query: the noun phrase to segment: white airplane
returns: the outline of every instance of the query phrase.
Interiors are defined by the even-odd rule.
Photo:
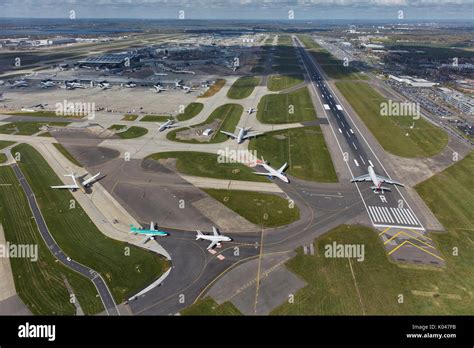
[[[54,87],[56,83],[51,80],[43,80],[45,81],[41,81],[40,84],[41,88],[46,89],[44,88]]]
[[[173,83],[175,83],[175,87],[177,88],[181,88],[182,86],[182,84],[180,84],[184,81],[182,80],[177,80]]]
[[[383,195],[384,190],[390,192],[391,190],[390,188],[382,186],[383,182],[384,183],[395,185],[404,186],[404,185],[398,182],[382,176],[377,175],[374,170],[372,166],[368,166],[368,174],[353,178],[350,182],[355,182],[370,181],[375,185],[371,186],[371,190],[372,189],[374,193],[376,193],[380,190]]]
[[[207,235],[202,233],[201,231],[197,230],[196,240],[200,240],[199,239],[211,241],[211,242],[207,248],[207,249],[211,249],[222,242],[227,241],[231,241],[232,239],[231,238],[226,236],[220,235],[215,227],[213,227],[213,234],[211,235]]]
[[[234,139],[236,139],[238,144],[242,143],[245,139],[249,139],[249,138],[258,136],[264,133],[262,132],[253,132],[249,133],[248,131],[252,128],[249,127],[245,128],[240,127],[236,127],[236,129],[240,129],[237,135],[234,134],[229,132],[223,131],[219,131],[224,134],[225,134]]]
[[[190,93],[193,89],[191,87],[187,86],[182,86],[181,89],[182,89],[184,93]]]
[[[164,123],[160,125],[158,131],[161,132],[176,125],[175,121],[172,119],[170,119]]]
[[[24,80],[16,80],[18,81],[10,82],[10,88],[14,88],[27,87],[29,86],[27,82]]]
[[[104,90],[112,88],[111,87],[110,83],[106,82],[108,81],[100,81],[102,82],[98,82],[97,86],[102,89]]]
[[[76,81],[65,81],[65,83],[66,89],[71,90],[78,88],[86,88],[82,84]]]
[[[80,190],[84,193],[86,193],[86,189],[90,187],[97,179],[100,175],[100,172],[95,175],[84,181],[79,181],[79,182],[75,179],[81,179],[81,176],[75,176],[77,175],[73,173],[63,175],[66,176],[71,177],[73,180],[74,184],[70,185],[65,185],[51,186],[51,188],[56,189],[68,189],[74,192],[78,190]],[[87,175],[87,174],[82,176],[83,177]]]
[[[125,85],[126,88],[132,88],[136,87],[136,84],[135,83],[130,81],[131,82],[127,82]]]
[[[258,111],[257,108],[250,107],[247,111],[248,114],[250,115],[255,112]]]
[[[287,165],[287,163],[286,163],[276,170],[268,165],[262,158],[262,161],[257,164],[261,165],[267,172],[264,173],[260,172],[254,172],[254,174],[261,175],[265,175],[272,179],[275,177],[279,178],[281,180],[286,183],[289,183],[289,179],[285,175],[284,171]]]
[[[162,86],[157,84],[158,85],[154,85],[153,88],[155,89],[156,93],[160,93],[162,91],[166,91],[167,89]]]

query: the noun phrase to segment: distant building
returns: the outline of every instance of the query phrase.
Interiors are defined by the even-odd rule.
[[[74,38],[54,38],[56,39],[52,39],[48,40],[48,45],[60,45],[64,44],[75,43],[76,41],[76,39]]]
[[[429,88],[439,84],[437,83],[431,82],[424,79],[411,77],[412,76],[402,76],[398,77],[393,75],[389,75],[389,79],[390,78],[398,82],[404,83],[414,87],[416,87]]]
[[[85,59],[77,61],[80,66],[102,67],[115,68],[125,66],[127,62],[131,63],[137,61],[137,57],[133,54],[124,53],[122,54],[112,54],[89,57]]]
[[[465,114],[474,115],[474,99],[460,92],[447,88],[441,87],[443,88],[439,88],[439,94],[443,100],[460,110]]]

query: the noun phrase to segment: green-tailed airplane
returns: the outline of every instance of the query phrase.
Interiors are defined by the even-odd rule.
[[[150,228],[148,229],[138,228],[133,225],[130,225],[130,233],[144,235],[148,236],[148,237],[144,242],[146,243],[149,239],[153,239],[157,236],[168,236],[167,232],[156,229],[153,220],[150,224]]]

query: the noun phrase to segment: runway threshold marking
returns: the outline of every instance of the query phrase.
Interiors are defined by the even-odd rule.
[[[388,255],[390,255],[404,245],[408,243],[422,251],[423,251],[443,261],[444,261],[444,259],[435,254],[428,251],[415,244],[408,240],[405,241],[396,247],[394,248],[389,252],[388,251]]]

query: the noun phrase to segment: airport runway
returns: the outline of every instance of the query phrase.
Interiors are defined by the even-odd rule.
[[[53,255],[58,260],[67,267],[81,274],[89,279],[94,283],[105,309],[108,315],[119,315],[118,309],[111,293],[102,277],[95,271],[67,257],[57,244],[50,233],[37,204],[34,194],[27,181],[17,164],[12,164],[12,168],[24,191],[37,224],[40,234]]]

